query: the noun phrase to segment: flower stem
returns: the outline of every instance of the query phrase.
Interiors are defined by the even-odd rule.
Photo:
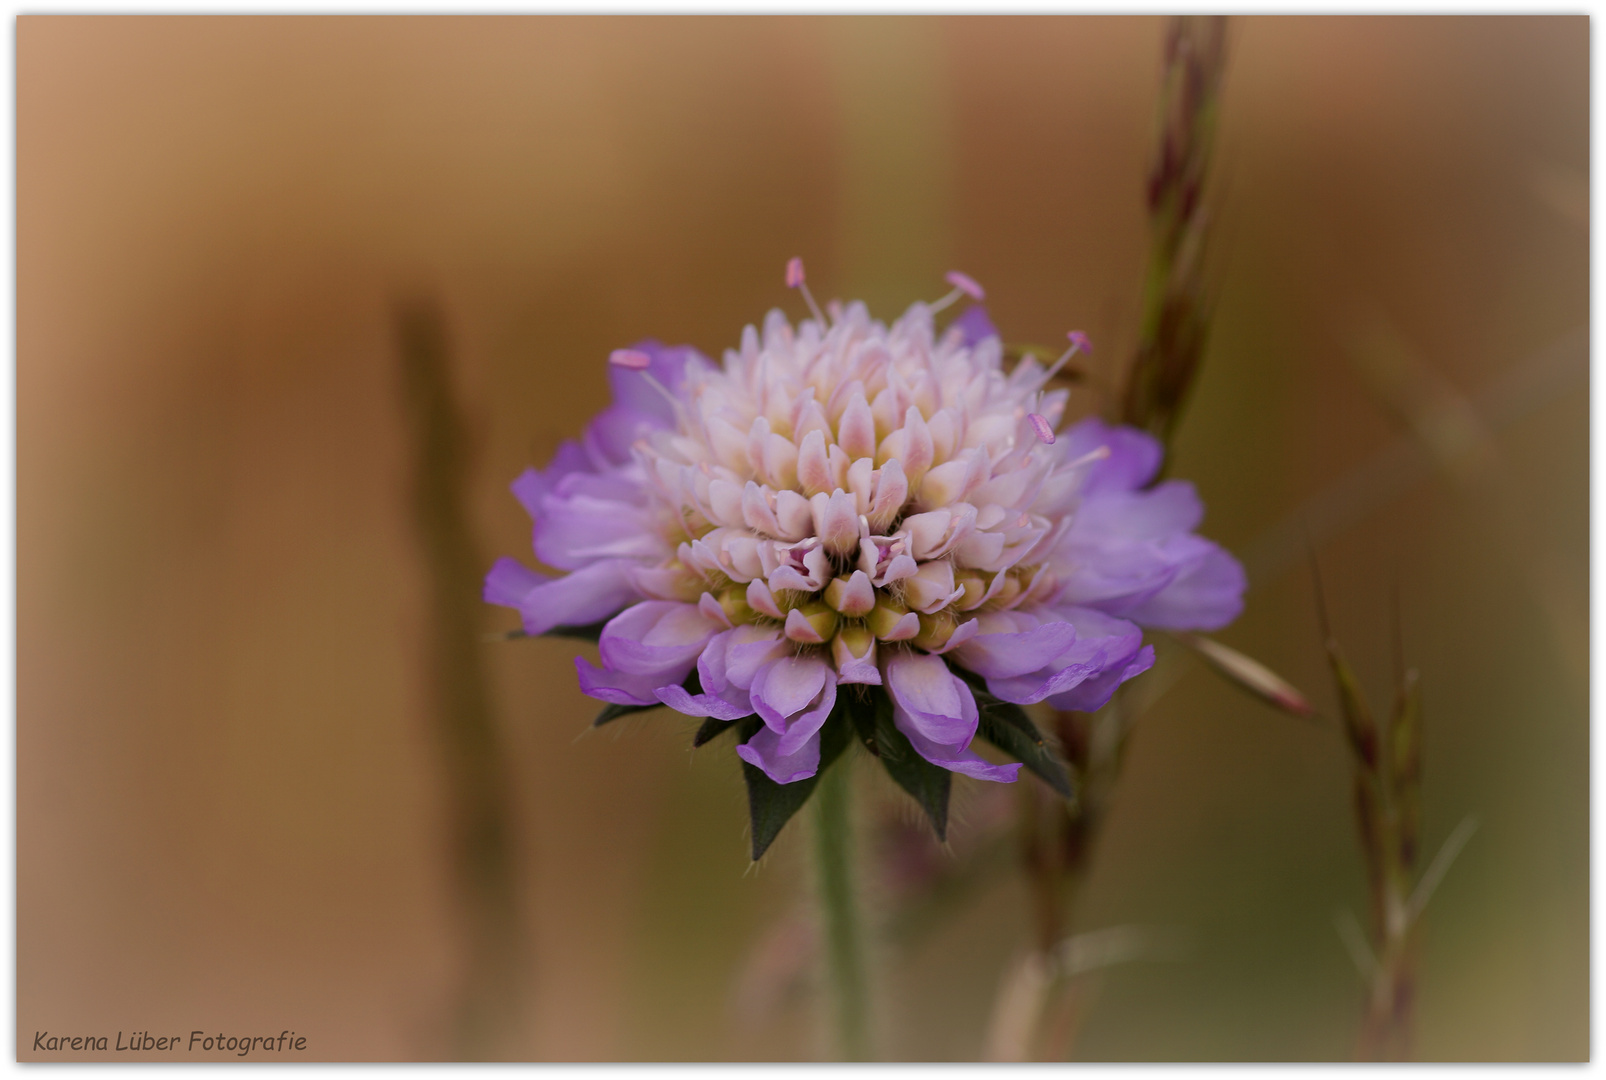
[[[426,669],[429,710],[442,761],[454,881],[462,906],[468,957],[448,1054],[461,1060],[486,1060],[520,1053],[508,1039],[517,1037],[520,1002],[529,989],[529,943],[521,916],[519,848],[503,747],[484,669],[480,594],[483,563],[472,530],[469,498],[471,430],[452,392],[451,357],[445,319],[434,301],[416,300],[399,305],[396,312],[398,358],[414,457],[411,498],[414,530],[421,549],[424,590],[428,603]]]
[[[843,1060],[866,1061],[871,1059],[868,1018],[868,995],[862,931],[857,908],[852,868],[853,844],[850,808],[850,769],[845,761],[823,773],[815,793],[815,862],[824,921],[827,964],[839,1051]]]

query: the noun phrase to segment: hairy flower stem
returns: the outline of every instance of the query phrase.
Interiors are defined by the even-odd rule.
[[[828,978],[834,1011],[838,1049],[843,1061],[871,1061],[868,1015],[869,1001],[862,927],[858,911],[852,864],[854,851],[851,814],[851,770],[845,761],[823,772],[814,795],[815,813],[814,853],[818,887],[824,921]]]

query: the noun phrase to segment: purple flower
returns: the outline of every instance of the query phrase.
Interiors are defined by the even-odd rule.
[[[666,706],[745,731],[738,755],[778,785],[814,777],[833,716],[856,709],[861,736],[879,707],[878,740],[905,741],[920,762],[981,779],[1012,782],[1021,765],[993,765],[971,749],[979,732],[1003,746],[998,709],[1030,727],[1016,706],[1046,701],[1060,709],[1094,710],[1154,662],[1142,627],[1208,631],[1226,625],[1241,610],[1244,572],[1221,548],[1195,534],[1203,511],[1192,485],[1174,479],[1155,485],[1161,447],[1145,433],[1087,418],[1061,431],[1068,391],[1047,388],[1056,367],[1027,358],[1005,371],[998,335],[978,305],[937,334],[933,306],[918,303],[890,327],[871,320],[862,304],[831,304],[832,315],[793,325],[775,310],[716,365],[693,350],[644,342],[617,354],[608,368],[615,401],[543,471],[527,470],[512,488],[534,519],[534,551],[561,576],[547,577],[510,559],[498,560],[485,581],[486,600],[518,609],[528,634],[600,623],[600,666],[576,660],[584,692],[619,707]]]

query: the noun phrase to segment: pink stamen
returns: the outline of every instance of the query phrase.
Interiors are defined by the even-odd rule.
[[[806,283],[803,263],[800,257],[794,257],[787,262],[785,281],[788,288],[795,288],[801,291],[811,312],[823,328],[828,327],[827,319],[812,295]]]
[[[984,290],[974,279],[958,270],[947,272],[945,279],[948,283],[976,301],[982,301],[985,297]]]
[[[649,355],[641,351],[629,349],[619,349],[613,351],[609,357],[610,364],[632,370],[644,370],[650,366],[651,360]]]
[[[1075,468],[1098,461],[1104,460],[1112,456],[1112,451],[1108,445],[1104,444],[1074,460],[1065,464],[1064,468]]]
[[[1039,440],[1045,444],[1052,445],[1055,441],[1056,437],[1053,429],[1046,418],[1037,413],[1030,413],[1027,419],[1034,430]]]
[[[1079,351],[1092,352],[1091,345],[1087,336],[1081,330],[1074,330],[1067,333],[1070,346],[1047,370],[1037,385],[1046,385],[1060,370],[1067,361]]]

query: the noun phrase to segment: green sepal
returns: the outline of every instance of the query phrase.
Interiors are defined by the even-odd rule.
[[[863,688],[839,686],[839,700],[843,697],[849,698],[846,707],[848,716],[856,733],[867,750],[878,759],[883,754],[876,736],[876,710],[872,697],[886,697],[885,692],[872,687]]]
[[[660,701],[645,705],[625,705],[610,703],[604,706],[592,723],[593,728],[600,727],[617,719],[639,713],[669,707]],[[700,678],[694,667],[681,685],[689,694],[696,695],[701,693]]]
[[[596,643],[600,640],[601,633],[606,624],[607,619],[593,624],[578,626],[555,626],[537,636],[573,639]]]
[[[854,727],[868,749],[877,756],[891,778],[913,798],[926,813],[939,840],[945,840],[952,776],[951,772],[925,760],[893,722],[893,706],[885,689],[871,689],[868,694],[847,693],[838,698],[848,700]]]
[[[951,665],[950,669],[972,688],[979,714],[978,734],[1000,750],[1014,757],[1068,801],[1075,798],[1075,787],[1068,767],[1048,745],[1044,737],[1020,705],[999,699],[986,690],[985,681],[974,673]]]
[[[1038,730],[1019,705],[998,700],[984,702],[978,697],[979,720],[978,734],[1000,750],[1014,757],[1068,801],[1075,798],[1075,790],[1068,770],[1049,747]]]
[[[623,717],[667,707],[661,703],[657,703],[649,705],[624,705],[613,703],[606,703],[591,724],[592,728],[597,728]]]
[[[851,736],[851,723],[846,716],[846,703],[851,695],[839,693],[836,704],[820,732],[820,763],[813,776],[787,784],[777,784],[760,770],[746,761],[741,763],[748,794],[752,837],[752,858],[757,861],[773,842],[781,830],[811,795],[821,775],[848,746]],[[730,723],[737,726],[741,742],[746,743],[762,727],[762,720],[756,715]]]
[[[726,732],[735,730],[747,720],[755,718],[751,716],[731,721],[727,721],[712,717],[705,719],[698,729],[694,736],[692,745],[694,749],[707,744]]]
[[[521,628],[507,631],[493,632],[485,636],[485,641],[504,641],[551,637],[586,641],[594,644],[599,642],[601,633],[606,624],[605,620],[597,623],[580,626],[555,626],[540,634],[531,635]]]

